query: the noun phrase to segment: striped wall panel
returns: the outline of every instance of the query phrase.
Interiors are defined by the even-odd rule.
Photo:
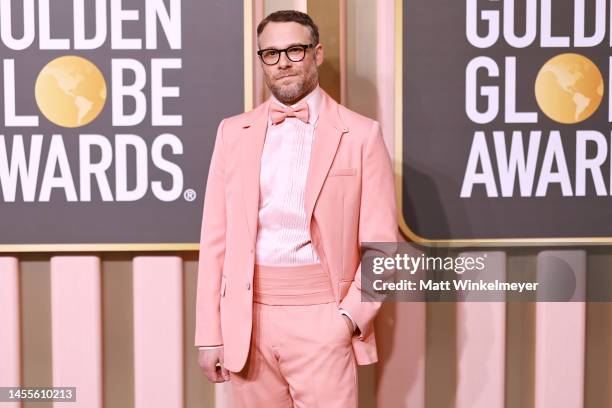
[[[140,256],[133,259],[133,276],[134,362],[134,401],[132,406],[197,406],[184,404],[184,366],[195,362],[187,360],[184,321],[189,303],[184,302],[183,261],[181,257]],[[49,262],[51,307],[49,312],[52,328],[53,385],[77,385],[79,401],[76,406],[103,407],[102,388],[100,286],[101,278],[100,258],[93,256],[56,256]],[[533,342],[535,350],[532,362],[535,372],[532,406],[536,408],[553,406],[596,407],[597,403],[585,404],[585,389],[587,352],[585,342],[587,313],[584,302],[564,303],[534,303],[535,334]],[[455,395],[455,407],[511,407],[520,405],[504,405],[504,393],[509,392],[503,378],[508,369],[505,362],[505,338],[506,312],[504,303],[474,303],[455,304],[455,318],[457,351],[453,365],[457,368],[455,389],[438,391]],[[377,323],[380,362],[375,386],[365,383],[361,406],[431,407],[423,395],[419,399],[414,392],[422,378],[425,341],[419,339],[431,327],[418,321],[420,303],[385,304]],[[13,257],[1,257],[0,262],[0,317],[4,326],[13,329],[0,331],[0,385],[19,384],[20,380],[20,303],[30,294],[29,290],[21,294],[19,282],[19,260]],[[573,271],[575,277],[584,276],[587,259],[585,251],[542,251],[534,260],[539,281],[554,279],[556,273]],[[215,408],[232,407],[228,383],[214,386]],[[488,253],[489,268],[498,270],[499,278],[503,276],[505,257],[503,253]],[[591,369],[591,377],[610,372],[605,360],[598,370]],[[212,391],[200,372],[194,372],[195,382]],[[577,294],[585,290],[585,282],[577,279]],[[593,390],[592,401],[610,400],[596,395],[601,390]],[[375,392],[377,403],[369,403],[370,395]],[[162,386],[165,392],[156,394]]]

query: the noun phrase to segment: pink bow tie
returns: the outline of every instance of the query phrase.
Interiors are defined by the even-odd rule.
[[[271,103],[270,108],[270,117],[273,124],[278,124],[284,121],[288,117],[295,117],[306,123],[308,122],[309,116],[309,110],[308,105],[304,102],[302,102],[294,108],[281,106],[276,103]]]

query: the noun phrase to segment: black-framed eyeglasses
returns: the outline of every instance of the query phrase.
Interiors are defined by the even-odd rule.
[[[269,65],[274,65],[278,63],[280,59],[280,55],[284,52],[289,60],[293,62],[300,62],[305,58],[306,50],[315,46],[312,44],[297,44],[299,45],[294,45],[285,49],[276,49],[272,48],[260,50],[257,51],[257,53],[264,64]]]

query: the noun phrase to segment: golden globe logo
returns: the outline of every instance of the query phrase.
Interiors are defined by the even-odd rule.
[[[12,134],[0,134],[0,200],[6,202],[21,200],[25,202],[50,201],[51,191],[63,191],[67,201],[91,201],[94,188],[103,201],[138,201],[149,194],[161,201],[174,201],[183,195],[183,171],[179,165],[163,155],[162,150],[175,156],[183,154],[183,142],[173,131],[162,133],[145,138],[137,134],[139,127],[176,127],[178,132],[184,121],[180,112],[168,112],[167,103],[180,97],[180,87],[164,82],[168,71],[182,70],[182,58],[167,56],[167,51],[155,52],[166,46],[171,50],[182,50],[181,0],[148,0],[141,3],[141,10],[127,9],[121,0],[73,0],[71,14],[66,2],[23,0],[23,13],[16,13],[11,9],[15,2],[0,0],[0,41],[9,56],[2,59],[3,121],[5,132],[13,130]],[[66,55],[50,59],[40,70],[34,85],[23,80],[22,70],[33,69],[14,55],[43,55],[50,50],[66,51]],[[72,17],[72,36],[63,38],[51,36],[53,7],[59,7],[64,14]],[[104,136],[94,129],[102,124],[95,120],[106,109],[110,109],[110,124],[122,132]],[[79,164],[69,162],[64,137],[78,137]],[[108,50],[147,50],[147,57],[117,57],[111,53],[107,59]],[[24,90],[34,96],[35,106],[24,107],[17,104],[17,91]],[[105,62],[106,78],[98,65],[78,54],[78,50],[86,50]],[[39,113],[56,127],[52,135],[44,135],[37,129],[42,125]],[[172,182],[163,184],[149,173],[149,163]],[[127,35],[138,24],[141,28],[142,38]],[[135,185],[128,187],[128,169],[136,174]],[[87,126],[87,133],[72,134],[70,130]],[[129,160],[128,150],[135,151],[135,156]],[[78,179],[73,174],[73,169],[78,169]],[[104,52],[94,52],[104,47]]]
[[[40,110],[48,120],[59,126],[71,128],[83,126],[94,120],[100,113],[106,101],[107,95],[106,82],[100,70],[92,63],[84,58],[76,56],[63,56],[51,61],[40,71],[35,86],[35,99]]]
[[[553,34],[553,7],[559,4],[551,0],[525,0],[525,12],[518,23],[514,0],[491,3],[474,0],[466,0],[466,38],[471,45],[482,52],[500,44],[515,50],[536,46],[540,48],[580,49],[580,52],[563,52],[542,63],[536,78],[521,78],[521,83],[533,80],[533,96],[541,112],[521,111],[517,107],[517,70],[521,63],[534,64],[533,56],[521,59],[515,55],[507,55],[500,61],[488,55],[475,56],[467,64],[465,78],[465,111],[468,118],[477,128],[474,133],[460,192],[462,198],[473,198],[475,185],[483,187],[486,197],[550,197],[549,186],[558,185],[563,196],[586,196],[587,184],[592,183],[597,196],[612,195],[612,178],[607,186],[603,177],[612,174],[612,161],[609,156],[610,144],[603,132],[609,133],[610,129],[591,122],[596,128],[575,130],[575,170],[571,176],[564,147],[570,139],[567,125],[586,123],[599,109],[604,99],[605,89],[604,79],[598,66],[584,54],[596,47],[608,53],[612,42],[611,20],[607,19],[608,9],[606,0],[598,0],[587,2],[594,8],[593,18],[587,20],[586,0],[573,0],[573,32]],[[541,113],[561,125],[553,130],[538,128]],[[485,127],[501,119],[505,125],[502,130],[486,131]],[[535,129],[525,132],[511,127],[533,124]],[[608,98],[608,122],[612,122],[612,106]],[[491,146],[495,159],[495,167],[490,152]],[[542,142],[543,135],[548,137],[546,143]],[[603,169],[605,161],[611,168]],[[609,44],[603,44],[607,35]],[[612,56],[607,63],[612,65]],[[586,154],[594,150],[596,154]],[[502,98],[504,107],[501,113]]]
[[[539,107],[549,118],[559,123],[568,124],[574,124],[587,120],[600,106],[604,92],[604,84],[602,75],[598,67],[589,59],[581,55],[572,53],[567,53],[553,57],[542,66],[535,81],[535,96]]]

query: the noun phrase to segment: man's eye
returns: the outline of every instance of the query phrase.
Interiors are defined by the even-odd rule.
[[[278,53],[278,51],[276,50],[268,50],[263,54],[266,56],[271,57],[275,57]]]

